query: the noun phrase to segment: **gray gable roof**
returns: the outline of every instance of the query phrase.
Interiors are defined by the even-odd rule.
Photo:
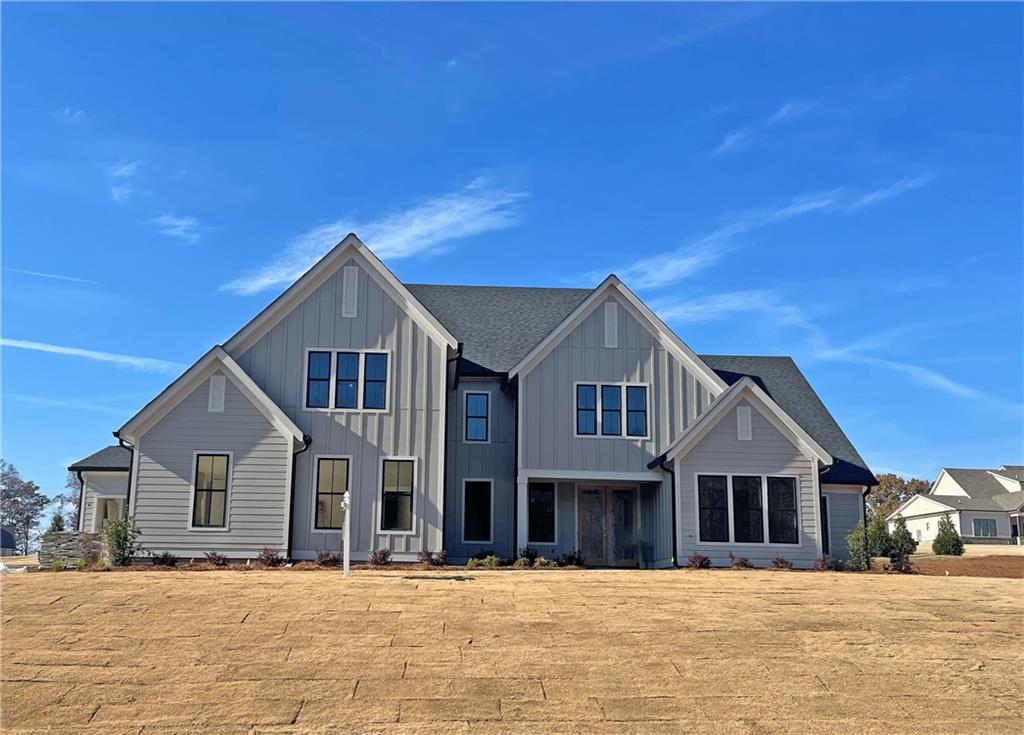
[[[118,445],[111,445],[92,454],[85,458],[80,460],[69,466],[68,470],[77,471],[89,470],[98,471],[102,470],[111,471],[123,470],[127,472],[130,468],[130,451]]]
[[[1024,491],[1009,492],[1003,484],[992,476],[991,471],[983,469],[943,468],[970,497],[930,493],[929,496],[942,503],[960,510],[989,511],[1002,511],[1015,510],[1024,505]]]
[[[994,470],[1001,475],[1012,479],[1016,479],[1024,481],[1024,465],[1001,465],[999,470]]]

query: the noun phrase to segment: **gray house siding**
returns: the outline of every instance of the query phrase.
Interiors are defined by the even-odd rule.
[[[671,479],[667,478],[661,483],[643,483],[640,487],[640,511],[639,540],[641,547],[642,565],[659,567],[672,565],[672,538]]]
[[[499,380],[462,379],[458,388],[448,392],[447,468],[446,517],[446,545],[449,558],[455,561],[464,560],[483,550],[491,549],[502,558],[510,558],[516,552],[513,529],[515,515],[513,500],[514,493],[515,397],[502,390]],[[468,479],[492,479],[492,537],[490,543],[463,543],[464,514],[463,493],[464,481]],[[489,397],[489,442],[464,442],[466,392],[474,393],[485,392]]]
[[[127,495],[128,477],[128,472],[91,472],[87,471],[82,473],[84,483],[82,503],[82,529],[87,532],[92,532],[95,520],[97,497],[102,496],[123,498]]]
[[[829,552],[832,557],[842,559],[848,558],[848,551],[846,537],[862,519],[863,505],[863,497],[859,489],[842,491],[830,491],[829,486],[825,484],[822,488],[822,494],[825,498],[828,510]]]
[[[312,441],[310,449],[297,457],[291,549],[295,558],[312,558],[318,548],[340,549],[340,532],[313,532],[314,458],[319,455],[350,457],[350,487],[352,495],[352,556],[358,560],[374,549],[387,548],[400,558],[412,558],[420,548],[440,549],[441,543],[443,448],[446,348],[433,340],[399,304],[397,294],[373,278],[361,257],[350,258],[258,341],[234,359]],[[304,409],[306,353],[308,349],[388,350],[389,392],[387,413],[341,412]],[[386,457],[416,458],[413,533],[405,535],[379,533],[381,462]],[[343,270],[346,265],[358,266],[357,317],[342,317]]]
[[[618,304],[617,348],[605,348],[604,301],[537,365],[523,376],[520,383],[521,417],[521,466],[532,469],[643,472],[648,463],[706,408],[710,400],[708,391],[654,336],[625,301],[611,296]],[[649,438],[641,440],[622,438],[575,437],[575,382],[648,383]]]
[[[209,383],[207,379],[138,439],[137,451],[137,479],[131,503],[145,549],[152,552],[165,551],[188,557],[201,556],[207,551],[217,551],[232,557],[255,557],[264,546],[284,550],[288,507],[289,468],[291,459],[290,443],[238,389],[230,380],[226,380],[224,410],[220,413],[208,411]],[[189,530],[195,452],[231,453],[227,530]]]
[[[818,555],[818,528],[816,470],[813,462],[782,434],[753,406],[751,413],[752,440],[738,441],[736,411],[734,406],[691,451],[676,462],[678,498],[680,564],[695,550],[710,557],[713,565],[728,565],[730,551],[737,556],[745,556],[756,566],[767,566],[778,554],[802,567],[810,567]],[[798,478],[800,544],[796,545],[781,545],[726,543],[722,544],[702,543],[698,540],[696,474],[736,474],[794,476]],[[752,405],[742,400],[738,406]]]

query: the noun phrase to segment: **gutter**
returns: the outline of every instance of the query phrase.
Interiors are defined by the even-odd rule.
[[[119,431],[111,432],[118,441],[120,446],[128,450],[129,454],[128,481],[125,498],[124,517],[129,517],[129,510],[131,503],[132,478],[134,469],[135,457],[135,445],[125,441],[120,435]]]
[[[291,560],[294,511],[297,462],[297,456],[308,450],[312,443],[312,437],[307,434],[303,434],[303,448],[293,453],[292,462],[291,485],[289,499],[289,511],[288,534],[286,553],[286,559]]]
[[[77,530],[80,534],[83,530],[83,524],[84,520],[83,516],[84,500],[84,486],[85,482],[83,476],[82,470],[74,470],[77,476],[80,484],[80,489],[78,506],[77,525]],[[130,471],[129,473],[129,486],[130,484]]]
[[[648,469],[659,468],[670,475],[671,479],[671,506],[672,528],[672,566],[678,569],[677,526],[676,489],[676,473],[666,464],[667,460],[667,454],[662,454],[647,464]]]

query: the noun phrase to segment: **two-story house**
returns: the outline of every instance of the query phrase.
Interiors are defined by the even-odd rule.
[[[124,512],[136,518],[146,550],[200,558],[207,550],[247,559],[272,546],[294,559],[311,559],[319,549],[341,550],[344,492],[351,490],[351,557],[362,561],[373,549],[388,548],[397,561],[411,561],[421,549],[444,550],[457,562],[485,549],[510,558],[529,545],[548,557],[578,550],[589,565],[668,567],[698,550],[722,565],[731,551],[764,566],[778,554],[806,568],[822,553],[845,554],[844,536],[863,515],[863,495],[876,479],[790,358],[697,355],[613,274],[594,289],[480,287],[402,284],[354,234],[348,236],[228,341],[213,348],[116,432],[121,448],[109,448],[72,466],[83,478],[81,530],[96,530],[109,513]]]

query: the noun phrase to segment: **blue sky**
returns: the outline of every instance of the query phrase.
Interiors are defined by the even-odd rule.
[[[792,354],[874,470],[933,477],[941,466],[993,466],[1024,461],[1022,415],[1022,6],[1009,4],[715,5],[210,5],[190,4],[3,5],[2,455],[51,494],[62,489],[65,465],[113,441],[110,433],[213,344],[224,341],[340,237],[354,229],[405,281],[521,285],[594,285],[611,270],[622,276],[699,353]]]

